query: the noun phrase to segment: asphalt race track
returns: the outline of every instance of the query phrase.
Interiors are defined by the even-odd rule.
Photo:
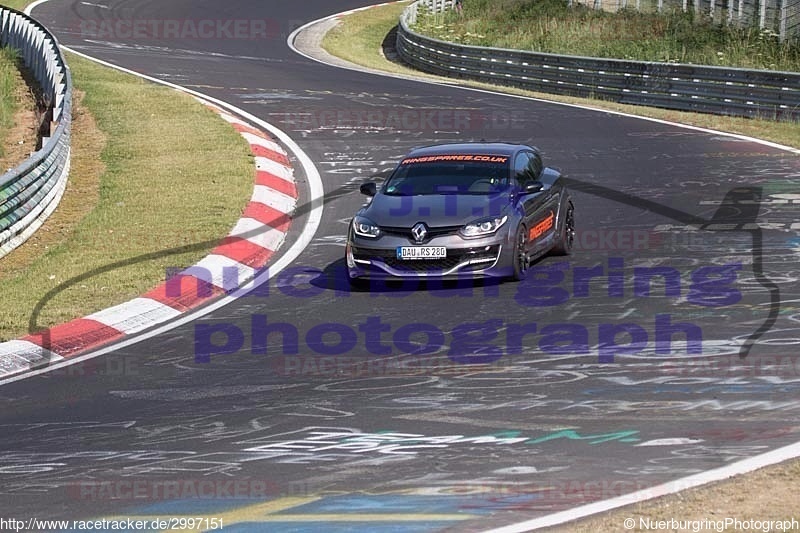
[[[372,531],[484,530],[635,491],[735,462],[800,440],[800,311],[797,203],[800,199],[800,156],[779,148],[719,134],[584,109],[338,69],[309,61],[288,49],[287,34],[305,22],[370,3],[366,1],[185,0],[51,0],[32,12],[71,49],[202,92],[248,111],[287,132],[317,164],[327,193],[322,223],[312,242],[295,262],[256,294],[241,298],[197,321],[74,367],[0,386],[0,507],[18,517],[77,519],[156,516],[222,518],[227,531],[341,531],[356,528]],[[479,139],[521,141],[539,146],[547,164],[560,167],[570,177],[577,211],[577,245],[573,256],[542,259],[533,278],[520,284],[392,284],[352,293],[343,276],[343,243],[349,217],[363,203],[357,184],[390,169],[409,148],[434,142]],[[216,330],[242,333],[230,350],[214,349],[227,339]],[[136,20],[155,29],[145,35],[131,30]]]

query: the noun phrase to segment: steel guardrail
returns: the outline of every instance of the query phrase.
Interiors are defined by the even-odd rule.
[[[28,239],[55,209],[63,195],[69,170],[72,104],[72,84],[70,72],[55,38],[44,26],[23,13],[13,9],[0,6],[0,45],[16,49],[27,68],[39,83],[44,111],[39,131],[42,135],[41,146],[17,167],[9,170],[0,176],[0,257],[5,255]]]
[[[517,87],[538,92],[604,99],[626,104],[643,105],[678,110],[736,116],[793,121],[800,120],[800,73],[679,64],[594,58],[465,45],[447,42],[419,34],[411,29],[421,5],[433,7],[430,0],[419,0],[405,9],[398,25],[396,48],[400,58],[413,67],[428,73]]]

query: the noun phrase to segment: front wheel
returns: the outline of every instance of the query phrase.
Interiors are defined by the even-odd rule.
[[[568,196],[565,206],[566,210],[562,219],[562,223],[557,235],[556,241],[551,253],[554,255],[570,255],[573,249],[575,236],[575,209],[572,201]]]
[[[520,281],[525,280],[529,266],[529,263],[527,251],[528,235],[527,230],[522,223],[518,228],[515,236],[513,254],[513,270],[512,279],[516,281]]]

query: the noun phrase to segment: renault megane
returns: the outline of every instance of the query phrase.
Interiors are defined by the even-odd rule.
[[[415,149],[404,157],[380,187],[374,181],[360,185],[360,192],[369,197],[369,202],[356,213],[349,226],[346,248],[346,262],[350,281],[418,277],[435,277],[449,279],[484,277],[523,279],[531,263],[545,254],[570,254],[575,234],[575,212],[573,202],[558,169],[545,167],[538,149],[525,144],[481,143],[444,144]]]

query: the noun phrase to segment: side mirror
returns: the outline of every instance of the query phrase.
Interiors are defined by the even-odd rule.
[[[534,193],[539,191],[543,188],[543,184],[539,181],[531,181],[524,185],[523,189],[523,193],[526,194]]]
[[[368,182],[360,185],[359,191],[363,194],[371,197],[375,196],[377,192],[377,188],[375,182]]]

